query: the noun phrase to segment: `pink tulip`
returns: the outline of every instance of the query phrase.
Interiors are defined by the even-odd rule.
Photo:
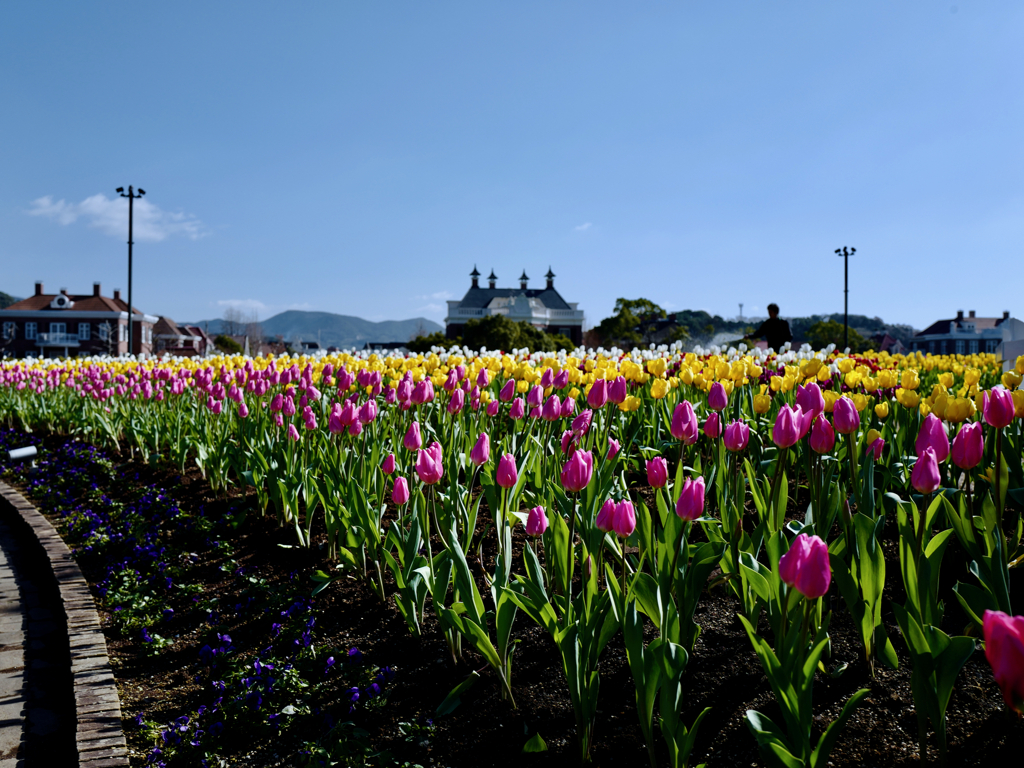
[[[688,478],[684,481],[676,506],[676,513],[683,521],[693,521],[699,518],[704,513],[705,497],[705,479],[701,476],[695,480]]]
[[[952,462],[962,469],[971,469],[978,465],[983,457],[984,450],[983,427],[978,421],[963,424],[953,440],[951,451]]]
[[[941,478],[936,455],[933,449],[928,447],[919,455],[912,470],[911,483],[915,490],[924,495],[930,494],[939,488],[941,484]]]
[[[436,484],[443,476],[442,450],[440,444],[435,441],[426,449],[418,450],[415,470],[421,481],[426,484]]]
[[[509,413],[510,418],[514,420],[522,419],[525,415],[525,404],[522,398],[516,398],[512,403]]]
[[[607,459],[612,460],[616,456],[620,449],[620,445],[619,441],[609,437],[608,440],[608,444]]]
[[[239,417],[244,419],[247,418],[250,412],[248,406],[243,400],[239,405],[238,410]],[[158,393],[158,399],[161,394],[163,393]]]
[[[723,385],[717,381],[712,384],[709,391],[708,398],[708,407],[714,411],[720,411],[725,409],[728,403],[728,396]]]
[[[289,423],[287,431],[287,439],[294,441],[299,441],[299,434],[294,424]]]
[[[781,448],[788,448],[797,443],[800,438],[805,417],[799,407],[794,408],[786,404],[780,408],[773,427],[772,438],[776,445]]]
[[[879,437],[870,444],[867,448],[867,452],[872,455],[876,462],[881,460],[885,442],[885,440]]]
[[[535,385],[530,391],[527,396],[526,404],[533,409],[539,407],[543,404],[544,392],[544,388],[539,385]]]
[[[572,430],[576,435],[581,436],[585,435],[588,432],[592,422],[593,416],[593,410],[587,409],[580,413],[572,422]]]
[[[493,418],[498,414],[500,407],[500,402],[496,400],[493,400],[488,403],[486,408],[486,412],[488,416]]]
[[[620,404],[625,401],[628,393],[626,378],[619,376],[608,386],[608,400],[616,404]]]
[[[435,395],[433,384],[428,377],[416,384],[413,390],[411,400],[414,404],[418,405],[430,402],[434,399]]]
[[[402,506],[408,502],[410,495],[408,485],[406,478],[400,476],[395,478],[393,485],[393,489],[391,497],[393,502],[398,506]]]
[[[274,422],[277,427],[283,427],[284,422],[282,414],[278,412],[278,413],[274,414]]]
[[[457,370],[453,369],[449,371],[443,387],[446,391],[451,392],[457,387],[459,379],[458,380]]]
[[[561,403],[558,395],[553,394],[548,398],[543,407],[541,415],[544,420],[549,421],[555,421],[561,417]]]
[[[277,393],[271,400],[270,409],[272,413],[275,413],[281,411],[283,407],[283,397],[281,393]]]
[[[925,418],[915,442],[915,451],[919,456],[924,449],[929,447],[933,449],[939,462],[945,461],[950,452],[950,443],[942,421],[930,412]]]
[[[385,403],[389,405],[394,405],[397,401],[397,392],[396,388],[389,386],[385,394]]]
[[[413,421],[410,425],[403,439],[403,445],[407,450],[411,451],[420,449],[423,443],[418,422]]]
[[[819,386],[815,382],[811,382],[805,385],[798,386],[795,399],[795,403],[805,413],[811,414],[811,422],[816,417],[824,412],[825,403],[823,394]]]
[[[456,389],[452,394],[446,407],[447,413],[454,415],[459,413],[463,409],[465,402],[465,392],[461,389]]]
[[[490,381],[490,371],[486,368],[482,368],[479,372],[477,376],[476,382],[478,387],[485,388],[489,385]]]
[[[499,486],[506,489],[514,487],[518,479],[517,469],[515,459],[512,454],[506,453],[500,458],[496,475],[496,481]]]
[[[649,485],[655,488],[662,488],[667,484],[668,476],[668,468],[664,457],[657,456],[652,459],[646,461],[647,476]]]
[[[616,534],[621,538],[625,538],[632,534],[636,526],[636,519],[634,506],[630,500],[626,499],[616,504],[615,513],[613,520],[613,528]]]
[[[530,510],[525,528],[527,534],[534,537],[542,535],[548,529],[548,521],[546,513],[542,506],[536,506]]]
[[[289,396],[284,398],[282,412],[285,417],[292,417],[296,412],[296,407],[293,399]]]
[[[704,426],[704,433],[710,438],[718,438],[722,433],[720,416],[718,412],[712,411],[708,416]]]
[[[374,421],[378,414],[378,406],[376,400],[367,400],[358,410],[357,419],[364,424],[368,424]]]
[[[829,421],[823,414],[819,414],[814,420],[810,433],[809,443],[812,450],[820,454],[826,454],[831,452],[835,445],[835,433]]]
[[[837,432],[841,434],[851,434],[857,431],[860,425],[860,417],[852,400],[849,397],[843,396],[835,401],[833,408],[833,417],[834,427]]]
[[[560,476],[562,484],[566,491],[579,493],[588,485],[592,477],[593,469],[593,457],[591,452],[579,450],[575,452],[564,466]]]
[[[478,438],[474,446],[470,452],[470,461],[477,466],[481,466],[489,460],[490,448],[490,442],[488,433],[481,433]]]
[[[413,383],[410,375],[408,373],[399,383],[396,389],[396,397],[397,401],[403,403],[411,401],[411,399],[413,388]],[[339,392],[342,391],[339,386]],[[344,389],[347,391],[347,387]]]
[[[564,389],[569,384],[569,374],[568,370],[562,370],[553,377],[552,386],[556,389]]]
[[[616,502],[609,498],[603,505],[596,518],[595,523],[595,527],[604,532],[611,532],[614,528],[614,519],[616,512]]]
[[[727,450],[734,452],[739,452],[745,450],[749,441],[750,430],[748,425],[741,421],[733,421],[724,429],[724,444]]]
[[[1001,429],[1009,425],[1014,420],[1014,404],[1011,392],[1000,385],[984,393],[983,399],[983,414],[985,422],[995,429]]]
[[[383,461],[381,467],[382,473],[388,476],[394,473],[396,466],[396,459],[394,454],[390,453]]]
[[[827,593],[831,582],[831,570],[829,562],[827,545],[821,538],[801,533],[796,538],[788,551],[779,559],[779,576],[784,583],[795,589],[808,599],[816,599]]]
[[[356,421],[350,425],[348,429],[349,435],[355,437],[362,433],[363,429],[362,422]]]
[[[358,411],[353,400],[347,400],[342,408],[340,408],[339,415],[339,421],[343,427],[350,427],[358,418]]]
[[[516,383],[514,379],[509,379],[502,387],[499,393],[499,398],[501,402],[508,402],[512,400],[515,395],[516,389]]]
[[[677,405],[674,411],[670,429],[671,435],[687,445],[694,445],[699,435],[699,423],[692,406],[688,401],[683,401]]]
[[[562,403],[561,412],[561,417],[566,418],[571,417],[575,411],[576,402],[575,399],[567,397]]]
[[[554,371],[550,368],[546,368],[540,378],[540,385],[545,389],[549,387],[553,386],[554,376]]]
[[[598,379],[593,384],[587,395],[587,401],[589,406],[595,410],[603,407],[608,402],[608,392],[607,381],[603,379]]]
[[[576,434],[571,430],[564,431],[560,442],[562,451],[567,457],[571,457],[576,449]]]
[[[1003,612],[986,610],[983,617],[983,634],[985,641],[985,655],[993,671],[994,677],[1004,696],[1004,700],[1009,708],[1024,715],[1024,616],[1011,616]]]

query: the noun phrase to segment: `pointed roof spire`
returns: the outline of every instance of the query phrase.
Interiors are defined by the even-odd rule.
[[[519,279],[522,281],[528,281],[529,279],[524,269]]]
[[[496,280],[498,279],[494,272],[493,268],[488,278],[488,280]]]
[[[545,277],[550,280],[555,277],[555,275],[552,270],[550,266],[549,265],[549,269]]]
[[[470,276],[476,278],[480,276],[480,274],[477,269],[476,265],[474,263],[474,267],[473,270],[470,274]]]

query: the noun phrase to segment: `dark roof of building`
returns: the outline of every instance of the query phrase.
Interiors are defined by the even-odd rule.
[[[154,326],[154,334],[157,335],[183,336],[192,334],[185,334],[170,317],[160,316],[157,322]]]
[[[975,317],[973,318],[964,318],[963,320],[951,319],[937,321],[930,326],[916,334],[916,336],[933,335],[939,335],[951,333],[954,327],[959,327],[964,323],[973,323],[976,330],[980,331],[997,327],[1006,319],[1001,317],[995,318],[989,318]]]
[[[522,294],[530,298],[537,298],[549,309],[569,310],[571,308],[555,289],[489,288],[475,288],[471,287],[464,296],[459,306],[463,308],[486,308],[494,298],[511,298]]]
[[[8,306],[5,310],[14,311],[45,311],[60,312],[103,311],[128,312],[127,303],[123,300],[89,294],[82,295],[66,294],[73,302],[73,306],[65,309],[54,309],[49,306],[57,294],[42,294],[29,297]],[[134,314],[141,314],[139,309],[135,307]]]

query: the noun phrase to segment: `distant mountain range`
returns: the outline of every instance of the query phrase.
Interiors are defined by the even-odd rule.
[[[279,336],[288,341],[318,341],[322,347],[334,346],[342,349],[351,348],[361,348],[368,342],[405,342],[417,335],[443,331],[443,327],[437,323],[422,317],[396,321],[373,322],[357,317],[330,313],[288,310],[260,322],[264,335],[271,338]],[[212,336],[225,332],[225,321],[218,318],[183,324],[203,326]]]

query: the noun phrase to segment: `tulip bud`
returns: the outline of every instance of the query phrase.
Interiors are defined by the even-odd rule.
[[[465,404],[465,392],[461,389],[456,389],[452,394],[446,407],[447,412],[452,415],[458,414],[463,408]]]
[[[705,497],[705,479],[701,476],[695,480],[688,478],[684,481],[676,506],[676,513],[683,521],[693,521],[699,518],[704,513]]]
[[[407,480],[400,476],[395,478],[391,498],[396,505],[401,506],[407,503],[410,497]]]
[[[918,457],[911,474],[911,483],[915,490],[924,495],[930,494],[939,488],[941,484],[941,478],[936,455],[933,449],[928,446]]]
[[[795,408],[786,404],[780,408],[773,427],[772,438],[776,445],[781,448],[788,448],[797,443],[801,435],[801,424],[805,418],[799,406]]]
[[[458,375],[455,369],[449,371],[443,387],[446,391],[451,392],[458,386]]]
[[[514,420],[522,419],[525,415],[525,405],[522,398],[516,398],[512,403],[509,414],[510,418]]]
[[[364,424],[368,424],[374,421],[378,414],[378,408],[376,400],[368,400],[358,409],[358,420]]]
[[[933,414],[929,413],[923,421],[915,443],[915,451],[919,456],[927,446],[933,449],[939,462],[945,461],[950,452],[950,444],[943,422]]]
[[[500,458],[496,475],[496,481],[499,486],[506,489],[514,487],[518,479],[517,468],[513,454],[506,453]]]
[[[421,481],[426,484],[436,484],[443,476],[443,468],[441,446],[435,441],[426,449],[418,450],[415,470]]]
[[[381,467],[383,474],[390,475],[394,473],[396,466],[395,454],[391,453],[383,460]]]
[[[527,396],[526,404],[532,408],[538,408],[543,404],[544,388],[539,385],[535,385],[530,391]]]
[[[728,396],[721,382],[715,381],[710,388],[708,396],[708,407],[714,411],[720,411],[725,409],[728,403]]]
[[[592,422],[593,416],[593,411],[588,409],[582,412],[576,417],[572,423],[572,431],[579,436],[583,436],[588,432]]]
[[[595,523],[595,527],[604,532],[611,532],[614,528],[614,520],[616,509],[616,504],[612,499],[608,499],[603,505],[596,518]]]
[[[826,454],[831,452],[835,445],[835,433],[828,419],[822,413],[814,421],[810,433],[809,443],[812,450],[820,454]]]
[[[851,434],[857,431],[860,425],[860,416],[852,400],[848,396],[844,396],[835,401],[833,408],[833,418],[835,430],[841,434]]]
[[[589,406],[593,409],[599,409],[605,405],[608,400],[607,381],[603,379],[598,379],[592,385],[587,395],[587,401]]]
[[[718,413],[713,411],[709,414],[704,426],[704,433],[710,438],[716,438],[720,436],[722,432],[720,418]]]
[[[1005,703],[1012,710],[1024,715],[1024,616],[1011,616],[1003,612],[986,610],[983,617],[983,634],[985,642],[985,655],[992,669],[996,682],[1003,694]]]
[[[485,433],[481,433],[478,438],[474,446],[470,452],[470,461],[477,466],[481,466],[489,460],[490,446],[489,434]]]
[[[825,400],[820,388],[816,383],[811,382],[803,386],[798,386],[796,394],[795,403],[800,407],[803,412],[811,414],[811,420],[813,423],[814,418],[824,412],[825,406]]]
[[[616,456],[620,449],[620,442],[610,437],[608,439],[608,444],[607,459],[612,460]]]
[[[580,492],[589,484],[593,471],[593,457],[591,452],[578,450],[572,455],[564,466],[560,476],[563,487],[570,492]]]
[[[668,476],[668,470],[667,463],[663,457],[658,456],[646,461],[647,476],[649,485],[655,488],[662,488],[667,484]]]
[[[724,444],[727,450],[734,452],[739,452],[745,450],[749,441],[750,430],[748,425],[741,421],[735,421],[726,426],[724,433]]]
[[[867,449],[868,453],[872,454],[874,459],[876,462],[881,460],[885,442],[885,440],[879,437],[874,440],[869,442]]]
[[[497,415],[499,411],[500,407],[500,402],[497,400],[493,400],[487,403],[486,412],[489,417],[493,417]]]
[[[287,431],[287,439],[294,441],[299,441],[299,434],[294,424],[289,423]]]
[[[247,418],[250,412],[248,406],[243,400],[239,405],[238,410],[239,417],[243,419]],[[160,397],[162,393],[158,393],[158,400]]]
[[[979,464],[983,456],[984,450],[983,427],[979,422],[964,423],[953,440],[951,451],[952,462],[960,468],[967,470],[973,468]]]
[[[547,421],[555,421],[561,417],[561,403],[558,395],[551,395],[545,403],[542,410],[542,418]]]
[[[622,501],[615,505],[615,513],[613,519],[613,528],[616,534],[621,538],[625,538],[632,534],[635,528],[636,524],[635,510],[632,502],[627,499]]]
[[[992,428],[1001,429],[1012,423],[1015,413],[1013,398],[1011,392],[1002,387],[996,387],[984,393],[983,408],[984,419]]]
[[[403,445],[406,449],[411,451],[420,449],[422,445],[422,441],[419,423],[414,421],[410,425],[403,439]]]
[[[553,386],[554,374],[551,368],[546,368],[543,373],[540,380],[540,386],[545,389],[549,387]]]
[[[688,401],[683,401],[676,406],[670,428],[671,435],[687,445],[692,445],[697,441],[699,425],[692,406]]]
[[[779,560],[779,576],[784,583],[795,589],[808,599],[816,599],[827,593],[831,580],[831,570],[828,557],[828,548],[824,541],[817,536],[812,536],[802,533],[797,536],[789,550]]]
[[[619,376],[608,386],[608,400],[617,404],[624,402],[628,394],[627,383],[625,377]]]
[[[536,506],[530,510],[525,528],[527,534],[534,537],[542,535],[548,529],[548,521],[546,513],[542,506]]]
[[[561,413],[561,418],[567,418],[572,416],[575,411],[576,401],[572,398],[568,397],[562,402]]]
[[[350,425],[348,429],[350,436],[358,436],[363,430],[363,426],[361,422],[355,421]]]
[[[569,384],[569,374],[568,370],[561,370],[553,379],[552,386],[556,389],[564,389]]]
[[[514,379],[509,379],[502,387],[499,393],[499,398],[501,402],[508,402],[512,400],[515,395],[516,387]]]
[[[490,371],[486,368],[481,368],[477,376],[476,382],[478,387],[485,388],[489,385],[490,381]]]

